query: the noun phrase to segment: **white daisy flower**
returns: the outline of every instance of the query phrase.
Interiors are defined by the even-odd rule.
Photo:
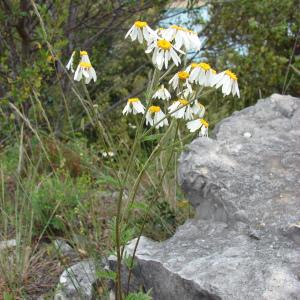
[[[206,73],[207,82],[207,86],[213,87],[212,86],[214,85],[216,77],[216,72],[215,70],[211,68],[212,69],[209,69]]]
[[[198,64],[200,63],[192,62],[186,69],[186,71],[190,73],[191,71],[192,70],[200,65]]]
[[[141,103],[139,98],[129,98],[126,105],[123,110],[122,113],[126,115],[129,113],[133,113],[135,115],[139,113],[144,114],[145,110],[145,108],[142,103]]]
[[[175,47],[179,49],[183,46],[185,47],[185,49],[189,50],[191,45],[190,44],[190,40],[188,32],[188,30],[182,27],[175,25],[173,25],[167,29],[163,32],[163,38],[164,38],[169,41],[175,41]]]
[[[155,128],[157,128],[157,129],[161,127],[166,126],[168,125],[168,121],[166,117],[165,119],[165,114],[162,112],[160,107],[158,106],[150,106],[146,114],[146,125],[148,125],[152,126],[156,124]]]
[[[85,51],[80,51],[80,53],[81,59],[77,68],[74,76],[74,80],[79,81],[84,77],[85,79],[85,83],[87,84],[93,79],[95,83],[97,79],[97,77],[96,72],[92,66],[88,56],[88,53]]]
[[[190,74],[186,71],[182,71],[178,72],[173,76],[169,82],[169,83],[173,88],[175,91],[181,82],[182,84],[182,85],[188,88],[190,91],[191,87],[188,81],[189,75]]]
[[[143,43],[144,38],[147,42],[148,42],[158,38],[158,37],[155,31],[150,28],[147,23],[147,22],[140,21],[136,21],[132,27],[129,30],[125,36],[125,40],[128,36],[130,36],[132,41],[136,41],[134,40],[138,39],[139,43]]]
[[[171,95],[168,90],[163,86],[165,85],[161,85],[161,86],[156,92],[153,96],[152,98],[155,99],[167,100],[171,99]]]
[[[187,122],[187,128],[188,128],[190,132],[194,132],[200,129],[199,136],[208,136],[208,127],[209,125],[207,121],[203,119],[198,119],[191,121]]]
[[[163,38],[164,35],[166,30],[166,29],[161,27],[155,30],[155,31],[159,37]]]
[[[197,33],[193,31],[190,31],[189,29],[189,36],[191,43],[192,47],[190,48],[193,49],[197,51],[199,51],[201,47],[201,43]]]
[[[163,38],[169,41],[173,41],[174,39],[175,43],[174,45],[178,50],[182,47],[184,47],[187,51],[192,49],[199,50],[200,48],[200,41],[196,33],[185,28],[176,25],[172,25],[172,26],[165,30],[162,34]]]
[[[205,113],[205,107],[201,104],[197,101],[199,100],[195,100],[195,101],[192,107],[193,113],[199,117],[199,118],[203,118],[203,117]]]
[[[188,87],[177,94],[178,97],[181,98],[188,99],[190,95],[191,95],[195,92],[192,89],[191,85],[188,82]]]
[[[71,56],[66,66],[67,71],[68,70],[71,70],[72,73],[74,73],[73,63],[74,61],[75,51],[73,51]]]
[[[207,86],[211,86],[215,83],[214,79],[215,77],[216,71],[212,69],[210,65],[206,63],[193,63],[187,68],[187,72],[191,70],[189,79],[191,83],[196,83],[200,85]]]
[[[193,119],[193,112],[191,107],[190,106],[189,101],[188,101],[185,99],[178,99],[180,100],[176,101],[170,106],[168,108],[170,114],[177,119],[178,119],[182,118],[186,120],[190,120]]]
[[[151,42],[148,46],[147,50],[144,52],[149,53],[150,53],[154,50],[153,54],[152,59],[153,64],[156,65],[159,70],[161,70],[164,65],[167,70],[169,61],[171,58],[177,67],[181,62],[181,60],[177,53],[178,52],[183,54],[185,53],[180,50],[176,49],[170,42],[164,39],[158,39],[160,40],[155,40]]]
[[[214,85],[218,88],[222,86],[222,93],[225,95],[229,95],[231,92],[233,96],[238,95],[236,96],[240,97],[240,94],[238,85],[237,80],[237,76],[229,70],[227,70],[225,71],[220,73],[216,75],[214,81]]]

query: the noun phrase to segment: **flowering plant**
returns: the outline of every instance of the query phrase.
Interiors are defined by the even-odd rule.
[[[164,149],[168,149],[168,158],[166,162],[166,167],[170,162],[178,144],[179,126],[183,123],[191,133],[198,132],[200,137],[207,138],[209,123],[204,119],[205,108],[198,100],[206,94],[202,91],[206,88],[221,88],[224,96],[231,94],[240,97],[236,75],[229,70],[218,73],[206,62],[192,62],[186,65],[189,58],[188,51],[193,50],[199,51],[201,47],[200,39],[195,32],[179,26],[173,25],[166,29],[162,28],[154,30],[145,21],[136,21],[127,33],[125,37],[144,45],[145,52],[149,57],[154,67],[146,92],[142,98],[128,98],[125,106],[122,111],[123,115],[135,115],[139,120],[133,145],[124,176],[117,179],[121,182],[115,222],[113,226],[114,232],[115,248],[117,256],[116,296],[118,300],[123,299],[123,291],[121,277],[121,263],[126,261],[125,248],[128,241],[129,232],[126,221],[130,217],[138,188],[142,177],[153,159]],[[162,134],[154,135],[157,143],[139,173],[133,185],[128,184],[128,175],[132,167],[139,144],[154,130],[159,130]],[[79,81],[83,79],[85,84],[90,83],[92,79],[96,82],[97,76],[86,51],[80,51],[80,61],[75,71],[74,80]],[[145,213],[146,217],[153,203],[158,197],[160,188],[158,188]],[[74,73],[73,63],[74,51],[66,67]],[[133,262],[133,258],[128,265],[129,271],[127,290],[128,290]],[[137,248],[143,229],[143,224],[139,232],[134,253]],[[166,173],[164,171],[159,180],[161,184]],[[182,145],[182,138],[179,142]],[[170,74],[174,70],[173,76]]]

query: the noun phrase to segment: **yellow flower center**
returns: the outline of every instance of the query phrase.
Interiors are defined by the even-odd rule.
[[[226,70],[225,73],[227,75],[232,79],[235,80],[237,80],[237,76],[232,72],[230,70]]]
[[[213,69],[211,69],[211,72],[214,74],[216,74],[216,71]]]
[[[197,33],[191,30],[187,30],[187,32],[193,34],[197,35]]]
[[[199,66],[200,67],[206,71],[209,71],[207,70],[211,69],[210,65],[206,63],[200,63]]]
[[[162,49],[165,50],[170,50],[172,46],[170,42],[164,39],[160,40],[157,41],[157,46]]]
[[[140,99],[138,98],[129,98],[128,101],[128,103],[135,103],[140,101]]]
[[[177,73],[180,80],[187,80],[185,79],[189,78],[189,73],[185,71],[181,71]]]
[[[90,68],[91,66],[91,64],[87,62],[80,62],[80,66],[84,68]]]
[[[150,105],[149,110],[151,113],[156,113],[160,111],[162,109],[158,106],[151,106]]]
[[[199,119],[200,123],[207,128],[208,128],[209,124],[206,120],[202,119]]]
[[[80,51],[80,56],[87,55],[88,55],[87,51]]]
[[[198,63],[197,63],[191,63],[191,68],[193,69],[200,66],[199,65]]]
[[[187,29],[176,25],[172,25],[171,28],[178,30],[185,31],[189,31]]]
[[[177,100],[179,101],[181,105],[185,106],[189,104],[189,103],[190,102],[185,99],[181,99]]]
[[[139,21],[137,21],[133,24],[137,27],[140,28],[142,28],[148,25],[147,22]]]

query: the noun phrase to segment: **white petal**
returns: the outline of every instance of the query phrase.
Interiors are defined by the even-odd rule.
[[[238,97],[239,98],[240,98],[240,94],[238,84],[236,80],[234,84],[236,89],[236,93]]]
[[[187,122],[187,128],[188,128],[190,132],[194,132],[198,130],[201,126],[201,124],[199,119],[198,119],[191,121]]]
[[[127,102],[127,103],[122,112],[123,116],[125,114],[126,116],[129,112],[130,114],[132,110],[131,111],[130,103]]]
[[[155,66],[156,64],[157,58],[159,50],[158,48],[155,48],[154,53],[153,51],[152,62]]]
[[[142,32],[140,28],[137,28],[138,39],[139,43],[141,43],[142,45],[143,40],[143,36]]]
[[[155,44],[153,43],[149,45],[145,52],[146,53],[151,53],[154,48],[155,48]]]
[[[91,67],[90,72],[92,79],[93,77],[94,82],[96,82],[97,78],[96,72],[95,71],[93,67]]]
[[[182,108],[175,112],[174,114],[175,118],[183,118],[185,114],[186,107],[182,107]]]
[[[201,128],[201,132],[200,130],[199,136],[206,136],[207,138],[208,134],[208,129],[204,126],[202,124]]]
[[[215,76],[215,80],[213,81],[215,81],[214,86],[215,84],[217,89],[218,88],[223,85],[223,81],[225,76],[225,72],[221,72],[223,73],[220,73]]]
[[[89,72],[84,68],[83,67],[82,73],[85,78],[89,78],[90,76]]]
[[[133,30],[133,28],[136,26],[133,25],[126,34],[125,37],[125,39],[130,35]]]
[[[229,76],[225,76],[222,88],[222,93],[225,95],[229,95],[231,91],[232,83],[231,85],[231,80]]]
[[[168,67],[169,55],[169,51],[165,51],[165,57],[164,59],[165,65],[166,70]]]
[[[153,120],[151,116],[151,114],[148,110],[145,117],[146,121],[146,125],[148,125],[152,126],[153,124]]]
[[[142,115],[145,111],[145,108],[140,101],[136,102],[133,102],[133,107],[137,112],[138,113],[142,113]]]
[[[74,80],[76,81],[80,81],[82,78],[82,69],[79,64],[74,75]]]
[[[164,87],[164,92],[165,96],[164,94],[164,99],[169,100],[167,99],[171,99],[171,95],[167,89],[165,88]]]
[[[164,51],[160,51],[157,56],[156,62],[157,62],[158,67],[163,65],[164,55]],[[161,69],[160,67],[159,69]]]
[[[130,36],[132,40],[132,41],[136,40],[138,35],[138,31],[136,27],[134,26],[133,25],[133,29],[130,35]]]
[[[177,54],[173,49],[170,49],[170,54],[173,61],[176,66],[178,66],[179,62],[180,64],[180,59]]]
[[[171,104],[168,108],[169,113],[171,113],[177,109],[180,104],[180,103],[181,102],[178,101],[174,102],[172,105]]]

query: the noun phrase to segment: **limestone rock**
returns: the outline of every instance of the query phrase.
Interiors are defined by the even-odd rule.
[[[67,257],[73,257],[77,256],[76,251],[65,241],[61,239],[56,239],[58,240],[54,240],[53,244],[55,248],[59,255]]]
[[[96,267],[97,269],[96,263],[92,260],[85,260],[79,262],[72,266],[67,269],[61,274],[59,282],[58,290],[55,296],[55,300],[91,300],[93,296],[93,292],[94,286],[97,280]]]
[[[158,243],[142,237],[136,256],[136,265],[133,271],[134,285],[142,287],[148,291],[151,287],[154,300],[272,300],[300,300],[300,282],[299,278],[300,266],[300,181],[300,99],[276,94],[269,98],[261,100],[255,105],[234,114],[217,125],[212,138],[197,138],[180,157],[179,182],[188,198],[197,211],[197,218],[188,221],[178,229],[175,235],[167,241]],[[129,254],[133,253],[135,240],[126,248]]]

